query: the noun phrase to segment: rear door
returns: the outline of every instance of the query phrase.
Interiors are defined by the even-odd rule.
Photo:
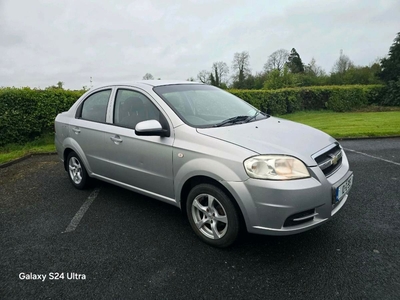
[[[104,175],[107,165],[105,161],[105,149],[104,140],[105,134],[104,132],[109,125],[106,124],[106,114],[112,92],[112,88],[108,88],[104,89],[96,90],[85,98],[79,106],[75,118],[70,122],[69,131],[69,136],[75,140],[82,152],[78,154],[88,164],[86,167],[96,174]]]
[[[154,119],[158,121],[164,126],[168,126],[172,129],[171,123],[169,124],[165,115],[155,101],[147,94],[143,91],[139,90],[123,88],[118,88],[116,91],[113,106],[113,116],[112,125],[109,130],[105,135],[105,142],[109,166],[108,170],[110,178],[142,190],[157,194],[164,197],[174,198],[172,159],[173,129],[170,137],[150,136],[136,136],[134,129],[137,123],[142,121]]]

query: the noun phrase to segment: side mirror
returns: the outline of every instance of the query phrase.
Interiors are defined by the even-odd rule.
[[[162,126],[159,121],[155,120],[146,120],[148,121],[143,121],[138,123],[135,127],[135,131],[136,135],[141,136],[157,136],[166,137],[170,136],[170,133],[168,129],[163,129]]]

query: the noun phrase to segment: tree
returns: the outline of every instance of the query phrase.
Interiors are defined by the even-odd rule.
[[[196,80],[192,77],[189,77],[186,81],[194,82]]]
[[[220,87],[222,82],[223,84],[225,81],[226,76],[229,74],[229,68],[227,64],[224,62],[220,61],[218,62],[214,62],[212,66],[213,74],[214,72],[215,84],[216,86]]]
[[[232,62],[232,68],[235,72],[234,77],[234,81],[233,85],[235,88],[239,88],[239,89],[244,87],[244,81],[246,77],[246,76],[250,74],[250,61],[249,63],[250,56],[248,52],[246,51],[242,51],[244,52],[237,52],[234,54],[234,58]]]
[[[301,59],[299,54],[298,53],[295,48],[292,48],[291,52],[288,57],[287,63],[288,69],[289,67],[290,72],[295,73],[303,73],[304,71],[304,66]]]
[[[53,86],[46,87],[46,89],[63,89],[64,82],[60,81],[55,85],[51,85]]]
[[[210,72],[206,70],[201,70],[203,71],[200,71],[197,75],[198,80],[203,83],[208,84],[210,83]]]
[[[363,66],[365,67],[359,66],[353,67],[347,71],[346,72],[343,77],[344,78],[343,83],[346,84],[361,84],[365,85],[370,84],[380,84],[379,80],[377,76],[380,70],[380,65],[378,64],[373,64],[370,66]]]
[[[400,106],[400,31],[396,37],[391,47],[390,46],[388,57],[381,59],[381,71],[379,72],[379,76],[386,84],[383,98],[384,98],[383,104],[387,105]]]
[[[325,71],[318,65],[317,64],[315,58],[312,58],[310,62],[306,65],[304,65],[304,73],[300,74],[299,73],[298,84],[300,86],[313,86],[324,85],[328,84],[330,77],[326,75]]]
[[[293,73],[289,71],[289,68],[286,64],[281,72],[277,69],[270,71],[267,76],[267,79],[264,84],[264,88],[267,89],[277,89],[289,87],[294,87],[298,85],[297,81],[297,77],[298,75]]]
[[[393,42],[389,50],[388,56],[380,61],[381,65],[381,72],[379,73],[379,77],[385,82],[387,83],[391,81],[396,81],[400,79],[400,32],[399,32]]]
[[[143,80],[154,80],[154,78],[152,74],[148,73],[147,73],[143,76]]]
[[[349,70],[355,67],[353,62],[352,62],[348,56],[343,54],[343,50],[340,50],[340,55],[338,59],[334,64],[329,80],[329,84],[338,85],[346,84],[346,80],[345,75]]]
[[[340,50],[340,55],[338,59],[335,63],[332,70],[332,73],[341,74],[343,74],[351,68],[354,67],[354,64],[347,55],[343,54],[343,50]]]
[[[304,71],[307,75],[316,76],[322,76],[326,75],[324,71],[321,67],[316,64],[316,60],[313,58],[312,58],[309,64],[305,66],[304,67]]]
[[[209,77],[209,81],[211,85],[217,86],[215,78],[213,74],[214,73],[210,73]]]
[[[247,89],[263,89],[264,84],[267,79],[268,73],[264,72],[258,72],[254,75],[255,76],[249,75],[247,81],[246,79]],[[249,79],[253,79],[252,81]]]
[[[273,70],[275,70],[282,71],[286,62],[287,61],[289,56],[289,52],[287,50],[283,49],[279,49],[271,54],[268,59],[264,66],[265,71],[269,72]]]

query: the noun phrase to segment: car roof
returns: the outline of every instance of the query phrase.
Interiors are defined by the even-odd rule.
[[[185,84],[204,84],[202,83],[189,81],[175,80],[139,80],[141,81],[120,82],[114,82],[106,84],[96,85],[91,89],[95,89],[110,86],[125,86],[142,87],[146,86],[148,87],[152,87],[169,85],[173,85],[180,84],[178,85]]]
[[[155,86],[169,85],[176,84],[200,84],[197,82],[188,81],[176,80],[144,80],[140,81],[135,82],[137,83],[146,84],[154,87]]]

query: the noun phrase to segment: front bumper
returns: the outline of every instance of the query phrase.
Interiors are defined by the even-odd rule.
[[[319,167],[313,167],[309,168],[312,177],[304,179],[287,181],[269,181],[265,180],[249,179],[243,182],[229,182],[229,189],[237,200],[244,216],[248,232],[260,234],[275,235],[287,235],[305,231],[320,225],[328,220],[342,208],[348,199],[348,194],[344,195],[339,203],[334,203],[333,198],[334,188],[354,174],[349,169],[348,161],[344,154],[342,166],[332,175],[329,178],[324,175]]]

